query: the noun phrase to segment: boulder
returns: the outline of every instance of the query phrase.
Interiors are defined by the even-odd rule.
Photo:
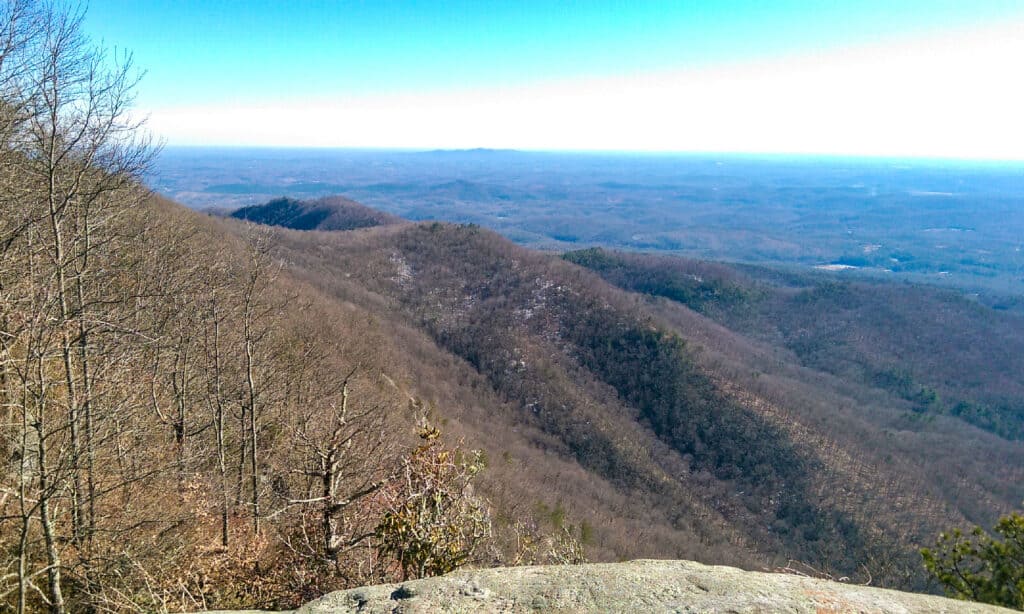
[[[936,613],[1007,612],[1011,610],[924,594],[916,594],[777,573],[750,572],[730,567],[705,565],[689,561],[639,560],[625,563],[501,568],[459,571],[446,576],[386,585],[372,586],[331,593],[300,608],[295,614],[471,612],[475,613],[556,612],[803,613],[816,614],[836,612],[881,613]]]

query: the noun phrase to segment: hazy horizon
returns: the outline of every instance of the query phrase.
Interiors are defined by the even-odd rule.
[[[114,41],[147,73],[140,86],[136,114],[148,117],[150,130],[171,145],[422,149],[511,148],[523,150],[786,154],[1006,160],[1024,160],[1024,85],[1014,78],[1016,58],[1024,56],[1024,4],[995,0],[973,3],[906,1],[824,6],[811,10],[799,3],[712,2],[690,7],[670,2],[595,2],[578,5],[544,2],[309,3],[290,7],[262,1],[245,4],[158,1],[140,5],[122,0],[92,1],[84,26],[96,39]]]
[[[434,153],[541,154],[595,156],[711,158],[718,157],[771,161],[796,161],[812,163],[861,162],[893,163],[908,162],[942,165],[982,165],[1015,168],[1024,168],[1024,159],[998,158],[970,158],[958,157],[867,154],[817,153],[797,153],[766,151],[733,151],[565,149],[500,148],[484,146],[454,147],[400,147],[288,145],[262,145],[184,144],[164,143],[160,149],[165,152],[199,151],[250,152],[365,153],[385,154],[389,153],[404,154]]]

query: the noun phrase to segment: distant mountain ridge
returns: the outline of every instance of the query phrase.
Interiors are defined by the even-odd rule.
[[[312,200],[298,200],[285,197],[275,199],[265,204],[240,208],[229,215],[233,218],[268,225],[279,226],[299,230],[328,230],[339,231],[402,223],[401,218],[365,206],[341,196],[331,196]]]
[[[456,154],[469,155],[480,154],[484,155],[489,154],[501,154],[518,153],[517,149],[491,148],[477,147],[479,148],[457,149],[435,149],[416,153],[425,154]]]

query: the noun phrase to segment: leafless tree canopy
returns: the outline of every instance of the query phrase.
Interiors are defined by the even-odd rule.
[[[398,391],[385,385],[379,359],[339,340],[353,337],[345,313],[283,276],[272,232],[252,226],[240,240],[154,199],[139,181],[157,151],[130,107],[139,76],[130,58],[95,45],[82,33],[82,11],[59,3],[5,0],[0,5],[0,612],[157,611],[240,605],[290,605],[324,590],[398,576],[402,565],[380,546],[376,531],[402,471],[408,472],[416,413]],[[467,490],[460,495],[481,509],[486,505]]]

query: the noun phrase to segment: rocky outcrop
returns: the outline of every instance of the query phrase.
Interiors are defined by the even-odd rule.
[[[471,612],[606,612],[753,613],[937,613],[1006,612],[1010,610],[938,597],[814,579],[794,575],[752,572],[685,561],[638,560],[626,563],[506,568],[460,571],[447,576],[387,585],[373,586],[332,593],[299,609],[295,614]]]

